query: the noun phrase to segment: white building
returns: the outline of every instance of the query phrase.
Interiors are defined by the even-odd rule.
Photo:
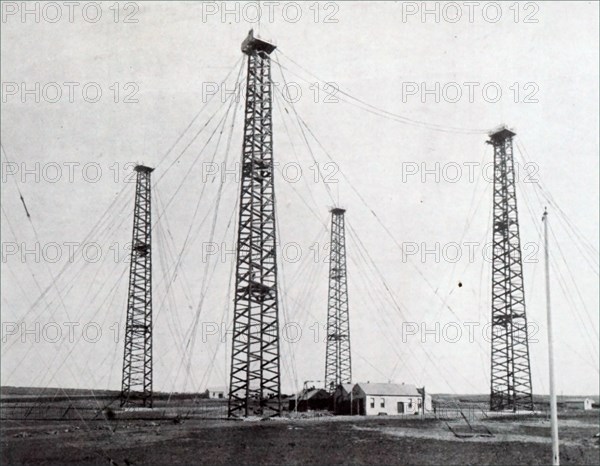
[[[351,391],[353,411],[357,414],[366,415],[415,415],[423,412],[423,403],[424,397],[414,385],[408,384],[376,383],[367,383],[356,383]]]
[[[227,396],[227,392],[226,388],[209,388],[207,389],[208,393],[208,397],[211,399],[223,399]]]
[[[581,399],[577,399],[567,400],[563,402],[565,407],[569,409],[574,409],[591,410],[593,407],[593,400],[590,398],[583,398]]]

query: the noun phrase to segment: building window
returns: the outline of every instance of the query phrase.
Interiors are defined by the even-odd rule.
[[[408,409],[412,409],[413,408],[413,404],[412,399],[409,400]]]
[[[371,408],[375,408],[375,400],[374,398],[370,398],[370,406]]]
[[[380,406],[381,408],[385,408],[385,398],[380,398]]]

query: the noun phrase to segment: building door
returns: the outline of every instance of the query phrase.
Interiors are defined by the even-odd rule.
[[[398,414],[404,414],[404,403],[402,402],[397,402],[397,410]]]

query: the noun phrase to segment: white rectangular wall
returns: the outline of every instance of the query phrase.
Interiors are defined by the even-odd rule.
[[[422,399],[419,395],[411,396],[375,396],[367,395],[365,402],[366,415],[377,415],[381,413],[384,413],[388,415],[414,415],[421,412],[421,407]],[[403,403],[403,411],[398,409],[398,403]],[[371,400],[374,400],[374,407],[372,407]],[[381,405],[382,399],[384,403],[383,408]]]

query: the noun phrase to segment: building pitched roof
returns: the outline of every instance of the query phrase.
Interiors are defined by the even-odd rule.
[[[420,396],[420,394],[415,386],[411,384],[375,383],[357,383],[356,385],[367,395],[400,396]]]
[[[309,389],[301,391],[297,397],[298,401],[302,400],[317,399],[324,399],[329,397],[329,393],[323,389],[315,388],[311,388],[313,389]]]

